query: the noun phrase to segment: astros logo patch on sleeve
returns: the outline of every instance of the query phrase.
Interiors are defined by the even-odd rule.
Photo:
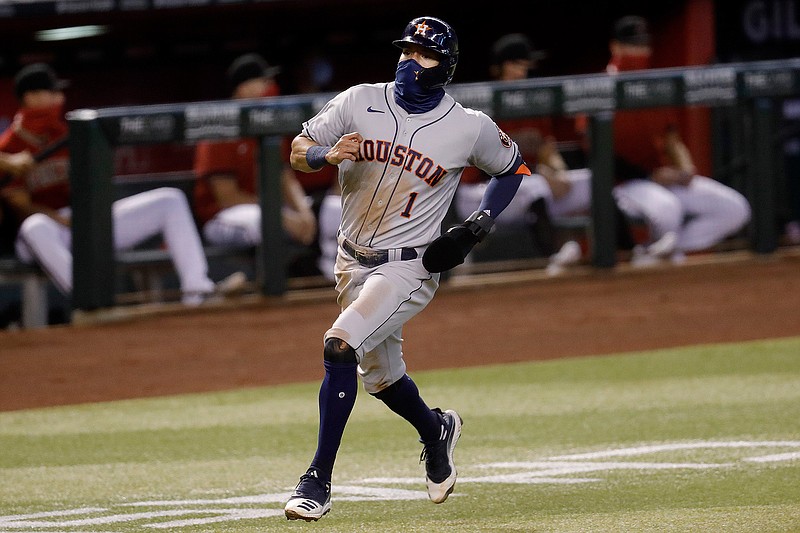
[[[501,143],[504,147],[508,148],[512,146],[512,141],[508,134],[507,134],[497,126],[497,128],[499,136]]]

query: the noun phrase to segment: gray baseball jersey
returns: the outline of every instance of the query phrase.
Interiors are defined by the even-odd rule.
[[[441,223],[447,212],[465,166],[476,166],[492,176],[510,171],[518,153],[517,145],[484,113],[463,107],[447,94],[435,109],[423,114],[411,115],[394,102],[394,82],[358,85],[342,92],[329,101],[317,115],[303,124],[303,134],[321,145],[334,145],[344,133],[359,132],[364,138],[357,161],[344,160],[339,166],[339,177],[343,198],[341,231],[347,239],[359,245],[380,249],[426,246],[440,234]]]

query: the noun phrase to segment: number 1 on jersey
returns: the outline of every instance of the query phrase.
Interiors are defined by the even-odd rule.
[[[406,218],[410,218],[411,211],[414,203],[418,195],[418,192],[411,192],[409,195],[409,199],[404,209],[401,213],[401,217],[402,216]]]

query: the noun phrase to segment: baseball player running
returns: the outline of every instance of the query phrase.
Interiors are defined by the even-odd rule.
[[[443,91],[452,79],[460,53],[454,28],[436,17],[422,17],[412,20],[393,44],[401,49],[394,82],[356,85],[334,97],[315,117],[303,124],[302,132],[292,141],[291,165],[296,169],[310,173],[327,165],[337,165],[342,197],[342,216],[335,272],[338,301],[343,311],[324,335],[323,361],[326,373],[319,391],[320,420],[316,453],[285,506],[286,518],[316,521],[331,509],[331,478],[342,435],[356,399],[358,375],[367,391],[415,427],[423,444],[428,495],[434,503],[443,503],[454,488],[457,475],[453,452],[461,433],[462,420],[454,410],[429,409],[406,370],[402,349],[402,326],[429,304],[439,284],[439,273],[464,262],[465,255],[490,231],[494,219],[511,201],[523,176],[530,174],[515,143],[484,113],[462,107]],[[494,176],[477,211],[441,236],[441,226],[465,166],[473,165]]]

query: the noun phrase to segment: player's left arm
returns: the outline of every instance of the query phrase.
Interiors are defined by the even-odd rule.
[[[655,169],[650,176],[652,180],[664,186],[677,185],[688,186],[696,172],[696,168],[691,155],[688,149],[682,140],[676,126],[670,126],[657,144],[661,145],[662,159],[667,163]]]
[[[213,196],[220,208],[225,209],[236,205],[258,203],[258,196],[248,193],[240,188],[236,176],[231,174],[222,173],[207,175],[207,182]]]
[[[443,272],[463,263],[466,257],[475,245],[482,241],[491,230],[494,224],[494,220],[509,204],[515,195],[524,176],[532,174],[518,152],[510,171],[492,177],[488,185],[478,209],[462,223],[451,228],[444,234],[432,242],[423,255],[423,266],[430,272]]]
[[[531,172],[519,153],[517,155],[511,170],[505,173],[492,177],[485,192],[478,210],[484,212],[494,219],[508,206],[516,193],[524,176],[530,176]]]

